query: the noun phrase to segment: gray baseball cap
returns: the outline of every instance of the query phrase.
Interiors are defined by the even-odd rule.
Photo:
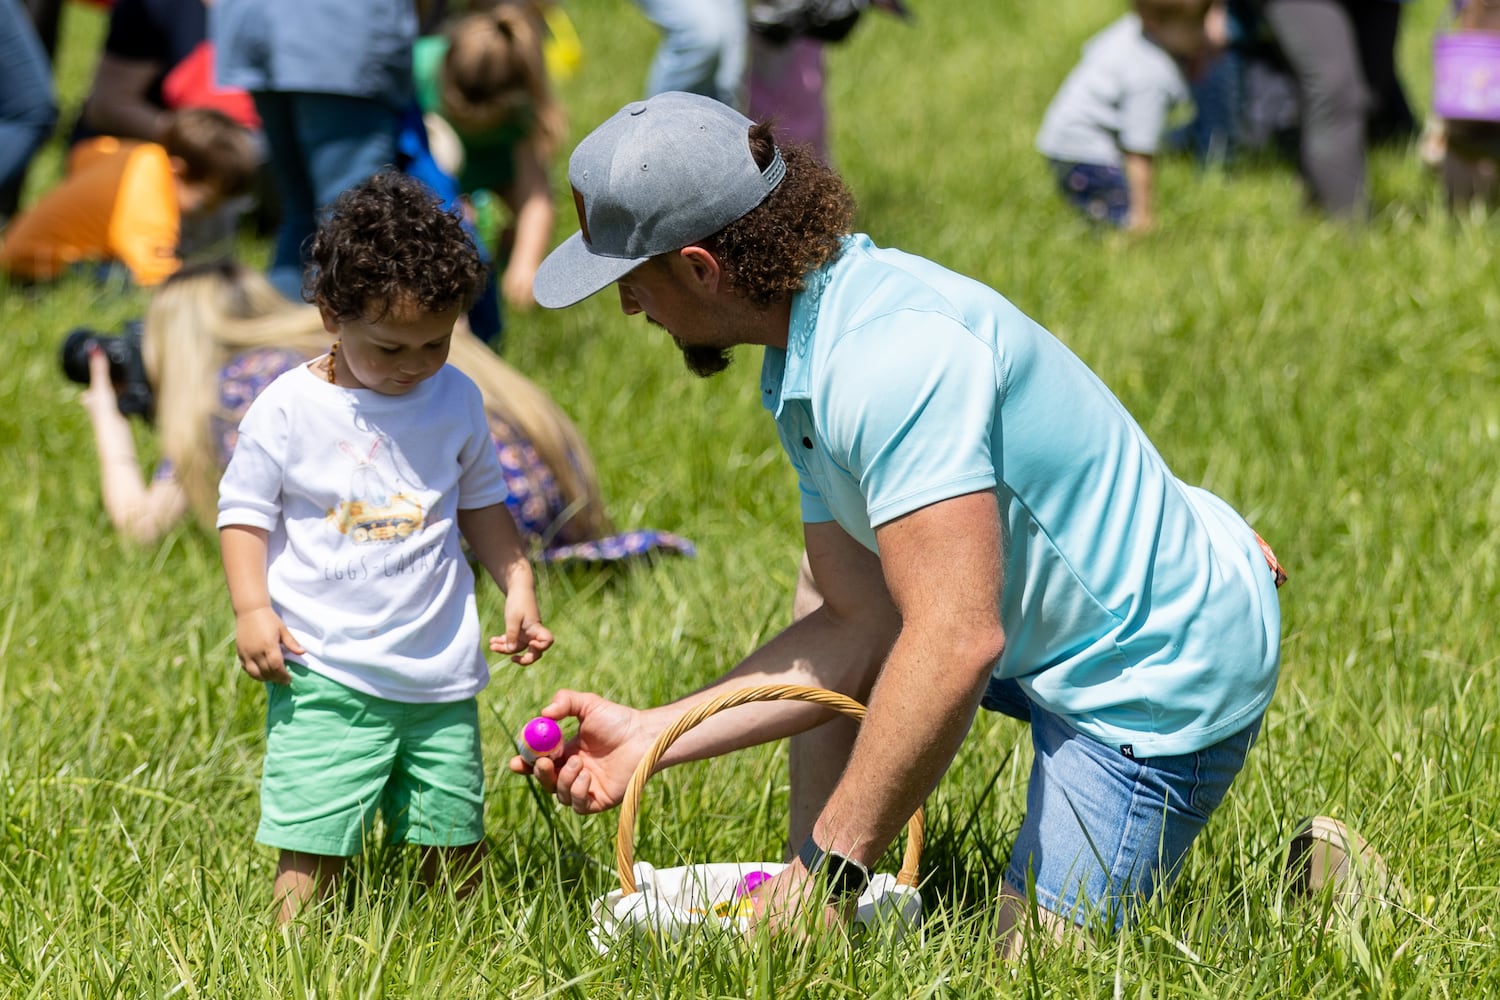
[[[613,283],[650,257],[679,249],[714,234],[758,206],[783,178],[786,169],[779,150],[764,172],[756,163],[749,148],[750,119],[712,98],[681,92],[667,92],[625,106],[583,139],[570,157],[569,176],[582,229],[547,255],[534,280],[535,300],[544,307],[558,308],[574,304]]]

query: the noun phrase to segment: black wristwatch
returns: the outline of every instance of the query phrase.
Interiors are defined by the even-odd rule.
[[[856,860],[834,851],[824,851],[809,834],[799,850],[798,857],[810,875],[816,876],[822,873],[826,876],[831,902],[841,902],[860,897],[869,886],[871,876],[868,868]]]

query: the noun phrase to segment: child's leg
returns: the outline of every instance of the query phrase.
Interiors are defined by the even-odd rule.
[[[1448,141],[1443,166],[1443,173],[1450,208],[1456,211],[1467,211],[1476,204],[1493,208],[1500,182],[1500,122],[1454,120],[1447,123]]]
[[[272,897],[279,905],[277,924],[285,924],[291,921],[309,901],[326,899],[331,893],[346,862],[346,858],[283,850],[280,855]]]
[[[392,843],[413,843],[421,848],[420,876],[427,885],[449,887],[457,897],[463,897],[479,886],[480,864],[487,852],[484,837],[483,809],[484,775],[480,744],[477,699],[472,697],[459,702],[404,705],[400,718],[399,759],[380,801]]]
[[[396,753],[392,703],[355,691],[290,661],[291,685],[267,684],[266,752],[261,784],[261,817],[256,840],[280,851],[274,894],[279,922],[287,923],[309,902],[328,897],[348,858],[361,852],[373,826],[377,800],[390,779]]]
[[[481,876],[481,865],[487,854],[487,844],[483,841],[474,844],[450,847],[423,847],[420,868],[422,881],[429,886],[440,886],[450,888],[456,898],[465,898],[478,887]]]

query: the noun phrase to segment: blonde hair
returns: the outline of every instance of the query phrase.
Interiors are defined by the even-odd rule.
[[[156,423],[163,457],[169,461],[194,513],[209,527],[215,521],[218,483],[222,470],[213,428],[215,416],[231,419],[220,403],[219,373],[232,358],[254,348],[281,348],[312,358],[325,353],[330,342],[317,307],[288,301],[260,273],[233,263],[185,268],[159,287],[144,318],[143,356],[156,401]],[[592,458],[576,426],[549,395],[502,360],[461,324],[454,332],[449,361],[478,384],[490,418],[505,423],[528,440],[556,480],[564,508],[551,542],[571,543],[599,538],[613,531],[605,512]]]
[[[487,11],[469,14],[456,20],[447,31],[448,48],[442,64],[439,88],[443,114],[462,132],[480,132],[511,121],[529,106],[533,119],[530,137],[543,161],[552,158],[562,143],[566,129],[566,115],[553,94],[547,76],[539,15],[532,4],[500,3]]]

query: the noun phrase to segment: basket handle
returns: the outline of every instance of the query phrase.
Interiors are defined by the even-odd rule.
[[[616,858],[622,892],[628,895],[639,891],[632,870],[634,862],[634,827],[645,783],[668,748],[685,733],[716,713],[753,702],[779,700],[798,700],[820,705],[837,711],[856,720],[862,720],[867,710],[859,702],[833,691],[800,685],[779,684],[747,687],[726,693],[685,712],[672,726],[662,732],[638,764],[627,786],[620,808],[616,848]],[[915,887],[918,881],[918,869],[924,841],[924,812],[919,806],[907,824],[908,837],[897,879],[898,884]]]

